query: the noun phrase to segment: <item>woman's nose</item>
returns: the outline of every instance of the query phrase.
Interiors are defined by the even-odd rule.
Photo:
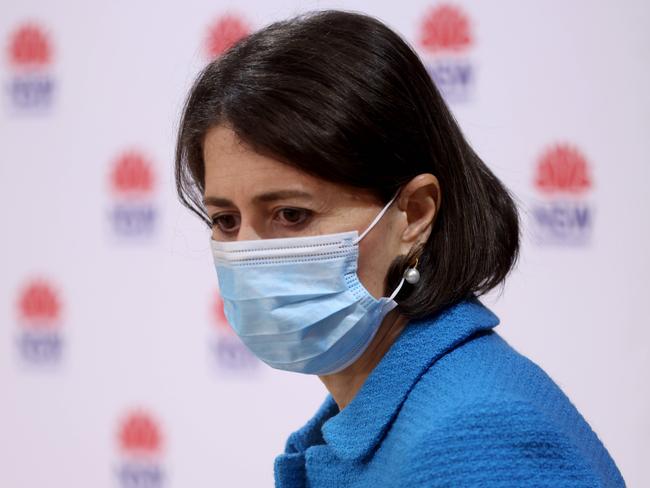
[[[258,233],[250,222],[246,222],[242,220],[240,224],[239,230],[237,234],[237,241],[250,240],[257,240],[262,238],[259,233]]]

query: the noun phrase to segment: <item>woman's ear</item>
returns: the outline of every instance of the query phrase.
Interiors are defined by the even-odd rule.
[[[425,243],[431,232],[435,219],[438,214],[441,202],[441,193],[438,179],[433,174],[424,173],[415,177],[402,187],[398,201],[398,208],[406,214],[407,225],[402,234],[401,238],[404,255],[412,248],[415,243]]]

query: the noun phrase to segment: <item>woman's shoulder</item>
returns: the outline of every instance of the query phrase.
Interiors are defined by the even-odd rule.
[[[519,352],[513,347],[495,330],[483,330],[452,348],[429,367],[415,385],[410,398],[414,403],[423,402],[422,406],[425,412],[444,415],[444,408],[458,409],[461,404],[466,405],[492,403],[529,403],[533,408],[536,404],[541,408],[548,404],[550,398],[557,402],[571,402],[555,381],[535,362]],[[441,411],[430,411],[431,403],[427,400],[433,397],[445,400],[436,404]]]
[[[567,396],[542,368],[509,345],[497,332],[491,330],[482,332],[458,345],[436,361],[422,376],[409,394],[393,425],[394,435],[407,439],[407,449],[413,453],[411,469],[420,470],[442,469],[449,476],[459,476],[449,481],[466,482],[476,475],[476,480],[497,482],[505,476],[518,476],[537,486],[551,480],[559,486],[573,486],[571,479],[581,486],[625,486],[620,472],[597,436]]]

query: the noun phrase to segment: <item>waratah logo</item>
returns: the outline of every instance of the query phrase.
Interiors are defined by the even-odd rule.
[[[219,370],[224,372],[245,373],[253,371],[258,369],[260,362],[243,343],[236,334],[227,320],[224,311],[224,303],[219,293],[215,293],[210,309],[211,322],[213,326],[209,343],[211,354],[214,360],[214,363]]]
[[[10,104],[15,110],[24,111],[30,111],[48,108],[52,103],[55,85],[54,79],[52,75],[53,51],[52,43],[45,29],[37,23],[28,22],[21,25],[11,34],[8,45],[8,61],[11,71],[8,87],[8,93]]]
[[[588,195],[593,186],[593,180],[587,159],[576,146],[566,143],[557,143],[545,149],[536,162],[533,185],[539,198],[534,201],[532,206],[533,222],[536,232],[536,240],[540,243],[583,245],[589,242],[593,228],[594,212],[593,207],[588,200]]]
[[[30,281],[20,290],[17,302],[17,311],[19,327],[19,331],[17,339],[18,349],[21,356],[28,363],[43,365],[51,365],[60,361],[62,353],[63,342],[61,330],[61,322],[62,306],[60,297],[54,285],[45,279],[38,278]]]
[[[211,60],[219,56],[229,49],[234,44],[242,38],[248,35],[251,30],[247,22],[241,16],[234,14],[225,14],[214,21],[208,28],[204,44],[204,50],[207,58]]]
[[[471,97],[474,81],[474,67],[468,56],[470,49],[474,43],[469,17],[457,6],[446,4],[441,4],[429,9],[422,20],[420,25],[418,43],[421,49],[422,59],[431,77],[442,94],[448,102],[461,102],[466,101]]]
[[[162,435],[158,422],[145,410],[137,409],[128,413],[122,420],[118,426],[117,437],[120,461],[116,473],[120,486],[124,488],[158,488],[164,485],[164,473],[161,462],[162,446]]]
[[[109,212],[110,221],[114,235],[124,238],[137,238],[148,237],[155,233],[157,222],[157,211],[153,201],[155,182],[153,165],[143,153],[137,150],[127,150],[119,155],[112,164],[109,176],[109,187],[113,201],[113,205]]]

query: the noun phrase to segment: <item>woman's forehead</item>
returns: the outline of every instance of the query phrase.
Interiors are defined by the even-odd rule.
[[[211,191],[226,192],[230,193],[245,190],[255,189],[259,191],[277,191],[289,189],[300,190],[307,192],[317,192],[332,186],[332,183],[309,174],[296,168],[265,155],[259,154],[239,139],[232,130],[226,127],[220,126],[210,130],[206,135],[204,147],[205,180],[206,194]]]
[[[306,172],[266,155],[260,154],[239,139],[234,131],[226,126],[221,125],[208,130],[204,142],[205,188],[205,201],[219,199],[261,201],[265,200],[269,201],[280,197],[319,200],[376,200],[375,196],[368,191],[329,181]]]

